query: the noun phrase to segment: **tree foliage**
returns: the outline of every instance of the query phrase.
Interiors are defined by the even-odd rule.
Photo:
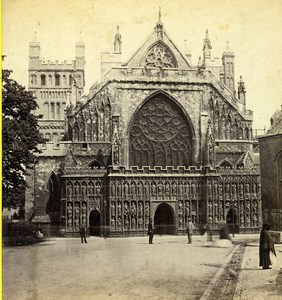
[[[32,168],[35,158],[35,154],[41,152],[36,146],[44,141],[39,132],[38,120],[41,116],[36,116],[32,113],[38,106],[32,94],[14,80],[10,78],[12,71],[8,70],[2,70],[2,147],[3,151],[2,172],[2,207],[11,208],[18,208],[24,205],[26,182],[25,177],[28,173],[28,169]]]

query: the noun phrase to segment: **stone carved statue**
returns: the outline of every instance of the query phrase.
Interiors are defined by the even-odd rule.
[[[88,193],[89,195],[93,195],[93,191],[94,191],[93,187],[93,183],[91,182],[89,182],[88,187]]]
[[[75,218],[74,222],[74,226],[77,231],[79,227],[79,218]]]
[[[131,213],[134,217],[136,214],[136,205],[134,201],[131,206]]]
[[[79,219],[79,215],[80,209],[77,203],[76,202],[74,209],[75,214],[75,218]]]
[[[196,185],[194,181],[193,181],[191,185],[191,190],[193,199],[196,199],[196,192],[197,194]]]
[[[151,190],[153,195],[157,194],[156,193],[156,184],[154,183],[152,183]]]
[[[250,186],[248,182],[246,182],[245,187],[245,192],[247,196],[250,192]]]
[[[163,184],[162,183],[158,183],[158,194],[161,195],[163,194]]]
[[[113,216],[111,219],[111,226],[114,227],[115,227],[115,218]]]
[[[96,195],[100,195],[101,193],[101,185],[98,181],[96,184]]]
[[[113,201],[111,204],[111,215],[114,216],[115,216],[115,204]]]
[[[75,194],[76,196],[80,195],[80,192],[79,183],[76,182],[75,185],[74,190],[75,188]]]
[[[242,198],[244,192],[243,191],[243,186],[242,182],[239,183],[239,187],[238,194],[239,192],[239,197]]]
[[[119,147],[118,145],[114,145],[113,148],[113,163],[116,165],[120,164],[119,163]]]
[[[142,217],[139,217],[138,220],[138,228],[143,228],[143,221]]]
[[[136,216],[132,217],[131,224],[133,229],[137,228],[136,227],[136,221],[135,217]]]
[[[126,201],[124,204],[124,214],[127,215],[128,215],[129,211],[128,203]]]
[[[190,216],[190,205],[189,201],[186,201],[185,211],[186,215],[186,216]]]
[[[86,226],[86,222],[87,210],[85,202],[84,204],[83,202],[81,210],[82,218],[82,223],[85,227]]]
[[[117,222],[118,228],[121,228],[122,224],[122,220],[121,217],[118,217],[118,221]]]
[[[150,209],[149,202],[146,202],[145,205],[145,215],[148,216],[149,216],[150,212]]]
[[[136,185],[134,181],[131,185],[131,193],[132,195],[136,195]]]
[[[176,182],[173,182],[172,187],[172,191],[173,195],[176,195],[177,193],[177,186]]]
[[[124,218],[124,228],[127,229],[129,228],[129,220],[127,215],[125,215]]]
[[[142,202],[139,202],[138,208],[138,212],[139,216],[143,216],[143,206]]]
[[[233,183],[232,186],[232,194],[233,198],[237,198],[237,188],[235,183]]]
[[[117,196],[121,196],[121,186],[118,182],[117,187]]]
[[[165,194],[168,195],[170,194],[170,188],[169,183],[166,183],[165,186]]]
[[[72,184],[70,181],[67,185],[67,194],[68,196],[72,196],[73,191]]]
[[[183,187],[182,182],[180,182],[178,187],[179,195],[182,195],[183,193]],[[188,196],[188,195],[187,194],[187,196]]]
[[[127,195],[129,194],[129,186],[127,182],[126,182],[124,186],[124,190],[126,196]]]
[[[81,195],[84,196],[86,195],[86,185],[84,181],[81,186]]]
[[[208,203],[208,214],[212,215],[212,203],[210,200]]]
[[[183,215],[183,205],[181,201],[179,201],[178,211],[179,215]]]
[[[118,209],[118,215],[121,216],[122,212],[121,202],[118,202],[117,211]]]
[[[149,218],[148,215],[145,219],[145,226],[147,229],[147,227],[149,223]]]
[[[67,209],[68,217],[71,217],[72,219],[72,207],[71,203],[69,203]]]

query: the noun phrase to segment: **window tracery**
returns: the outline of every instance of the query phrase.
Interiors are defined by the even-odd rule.
[[[164,97],[158,96],[147,102],[140,110],[137,114],[131,127],[130,136],[130,165],[143,166],[166,166],[170,165],[175,166],[187,166],[191,163],[192,153],[192,136],[191,129],[184,114],[176,104]]]
[[[145,66],[148,67],[168,68],[175,68],[176,66],[176,62],[172,54],[169,49],[159,42],[158,44],[152,47],[148,52],[145,61]]]

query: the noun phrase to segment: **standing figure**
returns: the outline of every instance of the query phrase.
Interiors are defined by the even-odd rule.
[[[82,225],[80,228],[81,243],[87,243],[86,236],[86,230],[84,226]]]
[[[149,243],[149,244],[153,244],[154,230],[153,226],[152,219],[150,218],[148,226]]]
[[[186,226],[186,230],[188,238],[188,244],[192,244],[192,238],[194,227],[193,223],[191,222],[191,218],[188,218],[188,222]]]
[[[260,238],[259,255],[259,266],[262,266],[264,270],[265,269],[269,269],[271,264],[272,264],[270,258],[270,252],[271,252],[276,256],[275,248],[274,247],[274,243],[270,234],[268,231],[269,231],[270,227],[268,224],[263,224],[263,227],[260,234]]]

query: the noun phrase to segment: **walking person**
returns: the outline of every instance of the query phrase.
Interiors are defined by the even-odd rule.
[[[149,243],[149,244],[153,244],[154,230],[153,226],[152,219],[150,218],[148,226]]]
[[[263,227],[260,234],[260,238],[259,255],[259,266],[262,266],[264,270],[265,269],[270,269],[270,265],[272,264],[270,257],[270,252],[272,252],[276,257],[276,254],[274,246],[274,242],[269,232],[270,226],[267,224],[263,224]]]
[[[192,223],[190,218],[188,218],[188,222],[186,226],[186,230],[188,238],[188,244],[192,244],[192,238],[194,227],[193,223]]]
[[[80,228],[81,243],[87,243],[86,236],[86,230],[83,224]]]

